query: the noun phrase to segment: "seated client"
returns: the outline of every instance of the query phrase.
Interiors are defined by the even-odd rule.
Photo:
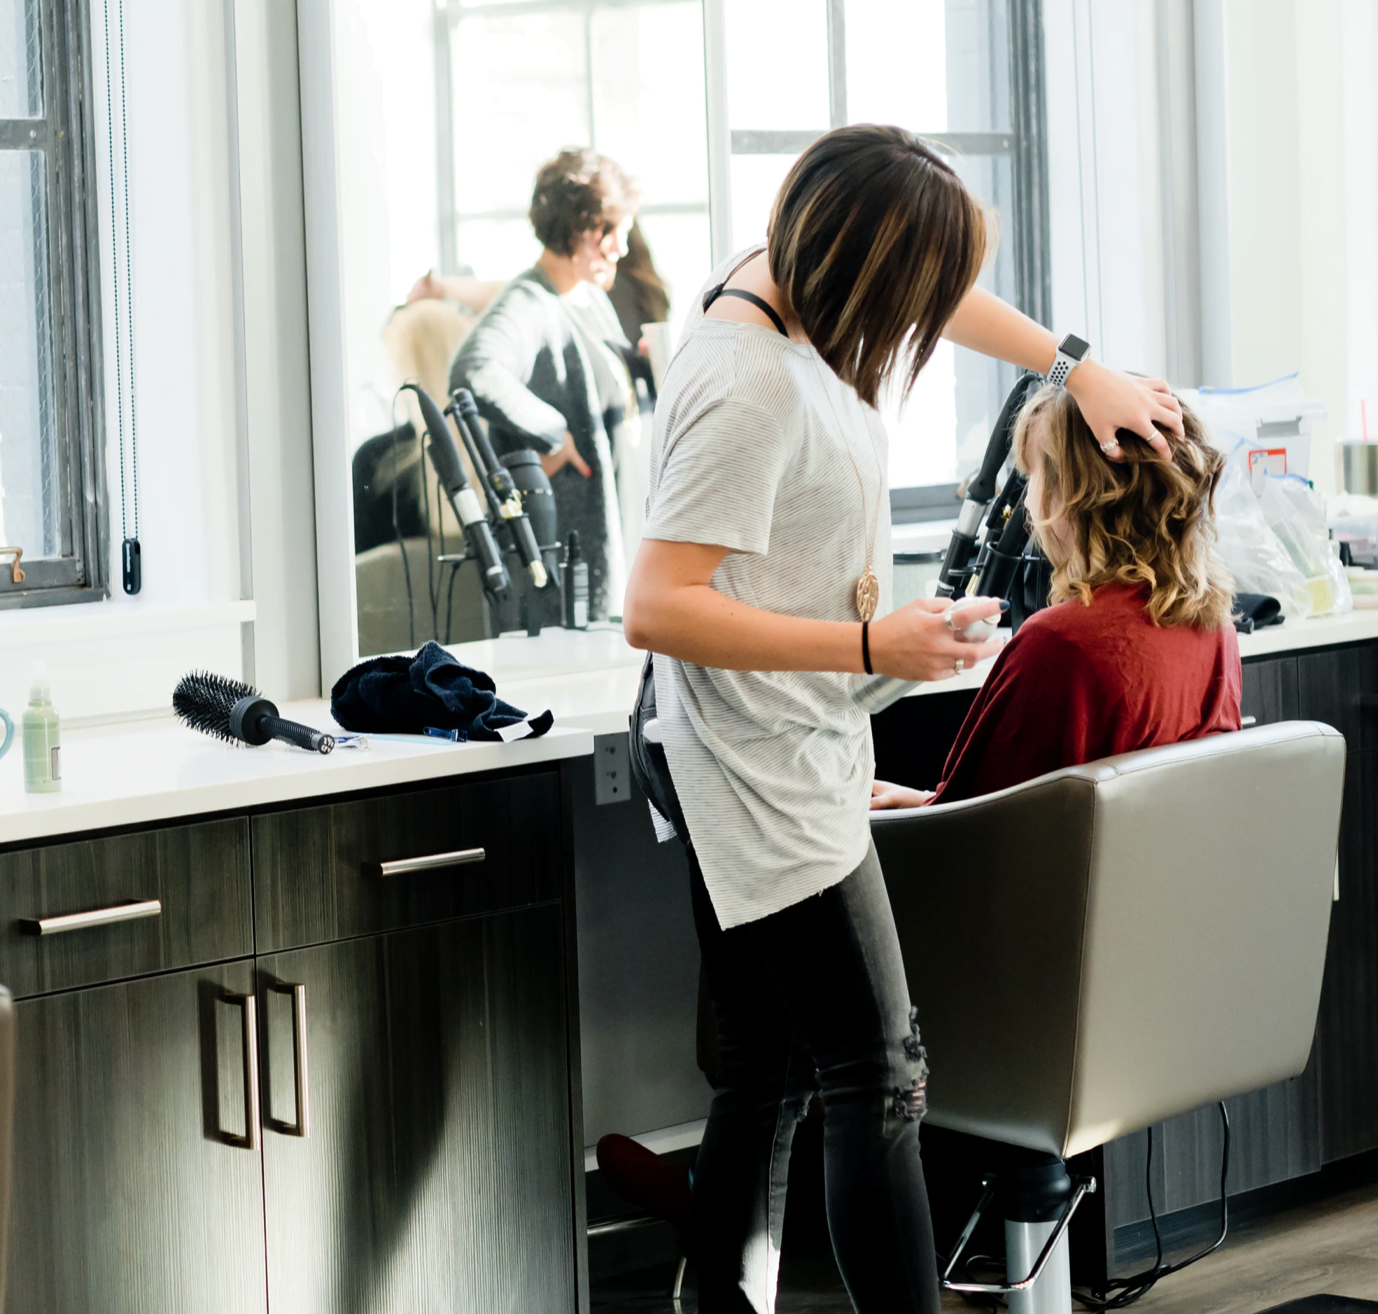
[[[1235,632],[1230,617],[1232,581],[1215,549],[1212,499],[1225,459],[1205,441],[1200,420],[1183,407],[1185,438],[1167,435],[1173,457],[1164,463],[1143,443],[1125,437],[1121,464],[1102,459],[1070,393],[1048,386],[1028,402],[1016,426],[1014,449],[1018,466],[1029,475],[1026,500],[1033,536],[1052,566],[1051,606],[1030,617],[997,658],[958,734],[935,794],[875,781],[872,809],[897,808],[964,799],[1000,790],[1059,768],[1240,727],[1241,668]]]

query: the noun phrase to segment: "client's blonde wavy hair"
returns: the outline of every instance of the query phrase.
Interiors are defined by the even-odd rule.
[[[1018,468],[1027,473],[1036,459],[1041,466],[1045,520],[1030,518],[1033,534],[1053,564],[1050,598],[1054,603],[1076,598],[1089,605],[1094,589],[1113,582],[1145,587],[1150,591],[1145,610],[1155,625],[1219,628],[1229,620],[1234,581],[1215,549],[1213,497],[1226,459],[1207,442],[1201,421],[1183,405],[1184,438],[1166,432],[1171,461],[1164,461],[1142,440],[1121,430],[1122,462],[1107,461],[1074,400],[1062,387],[1047,386],[1025,405],[1015,429],[1014,446]],[[1048,552],[1046,528],[1057,518],[1067,523],[1069,541]],[[1044,436],[1038,451],[1031,450],[1031,435]]]

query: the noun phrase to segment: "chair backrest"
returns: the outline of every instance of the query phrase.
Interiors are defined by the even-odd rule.
[[[4,1307],[6,1296],[8,1239],[13,1170],[13,1135],[16,1049],[15,1038],[16,1032],[14,1004],[10,992],[0,985],[0,1311]]]
[[[1306,1065],[1314,1032],[1327,944],[1345,760],[1345,740],[1328,725],[1290,722],[1143,751],[1063,770],[999,793],[951,805],[874,816],[872,830],[883,865],[930,1064],[930,1122],[1065,1157],[1209,1102],[1297,1075]]]

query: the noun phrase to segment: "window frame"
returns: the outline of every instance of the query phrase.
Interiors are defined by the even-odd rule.
[[[589,149],[598,150],[598,127],[593,95],[592,22],[599,11],[681,4],[686,0],[501,0],[497,3],[465,3],[461,0],[444,0],[435,9],[435,76],[440,260],[443,273],[459,272],[458,231],[464,221],[522,221],[528,218],[528,206],[482,210],[463,210],[458,205],[454,152],[455,132],[451,50],[455,29],[464,19],[489,15],[574,14],[584,17],[586,111],[590,127]],[[711,215],[711,198],[700,202],[642,204],[638,213],[651,217],[662,215]]]
[[[95,133],[89,7],[85,0],[28,0],[38,15],[43,117],[0,119],[0,151],[41,150],[45,156],[49,298],[48,348],[52,359],[54,450],[60,505],[59,556],[52,558],[24,557],[24,582],[14,584],[8,558],[0,564],[0,610],[103,600],[109,596],[103,371],[101,338],[99,186],[93,141]]]
[[[951,157],[1003,156],[1011,161],[1013,196],[1013,256],[1016,307],[1040,323],[1049,326],[1051,291],[1042,0],[1008,0],[1011,123],[1008,131],[920,133],[923,139]],[[719,104],[710,106],[710,181],[715,184],[714,262],[727,258],[730,239],[730,157],[741,155],[791,155],[801,153],[825,130],[769,131],[728,128],[725,33],[725,0],[704,0],[706,28],[717,39],[706,41],[705,58],[725,61],[720,74],[707,77],[710,98],[717,96]],[[829,130],[847,125],[846,0],[826,0]],[[960,505],[959,483],[940,483],[891,488],[892,522],[898,524],[950,519]]]

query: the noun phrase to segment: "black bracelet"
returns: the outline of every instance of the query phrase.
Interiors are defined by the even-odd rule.
[[[869,621],[863,620],[861,624],[861,640],[864,672],[868,675],[873,675],[874,671],[872,667],[869,646]]]

